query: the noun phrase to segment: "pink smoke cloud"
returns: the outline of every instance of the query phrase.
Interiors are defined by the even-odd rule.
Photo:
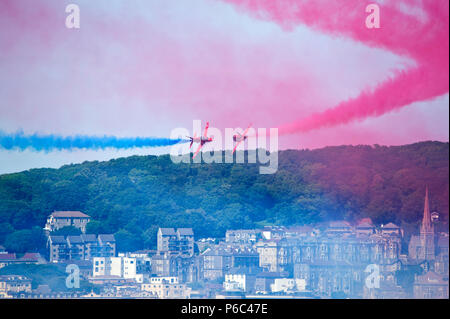
[[[365,26],[365,7],[369,4],[359,0],[336,1],[312,0],[297,1],[293,0],[276,1],[266,0],[225,0],[251,13],[259,18],[276,22],[288,31],[297,25],[303,24],[315,29],[332,35],[349,37],[366,45],[385,49],[414,60],[417,66],[406,70],[397,71],[395,75],[377,86],[363,90],[359,96],[343,101],[331,108],[285,125],[280,128],[280,134],[308,131],[343,124],[373,116],[378,116],[418,101],[429,100],[448,92],[449,82],[449,15],[449,2],[445,0],[427,0],[415,3],[424,14],[425,18],[408,14],[405,1],[392,1],[380,4],[381,29],[370,29]]]
[[[82,29],[75,31],[64,28],[64,2],[42,1],[33,5],[23,0],[0,0],[0,62],[4,88],[0,93],[2,99],[0,124],[5,122],[9,131],[19,127],[31,133],[37,130],[49,133],[72,134],[167,135],[176,126],[192,127],[192,119],[210,120],[216,128],[244,126],[251,122],[257,127],[273,127],[302,116],[308,119],[283,126],[280,133],[290,133],[335,125],[382,114],[418,98],[424,99],[442,83],[448,82],[448,73],[439,70],[442,47],[434,48],[440,21],[429,17],[423,21],[389,6],[382,6],[382,30],[369,30],[364,27],[365,11],[359,1],[327,2],[274,1],[266,2],[235,1],[245,7],[252,5],[251,12],[267,20],[275,21],[287,31],[300,23],[309,26],[298,32],[285,32],[272,23],[250,18],[246,12],[238,12],[226,2],[197,0],[189,15],[173,13],[183,4],[156,3],[139,11],[139,5],[128,4],[116,15],[109,10],[109,1],[78,1],[82,14]],[[286,136],[286,144],[297,146],[307,138],[307,146],[378,141],[379,136],[353,128],[339,132],[335,127],[333,140],[326,134]],[[386,53],[366,47],[380,48],[415,61],[416,68],[402,70],[397,67],[402,59],[386,58]],[[434,134],[419,131],[408,122],[412,141],[428,138]],[[382,139],[395,143],[403,140],[386,131]],[[386,9],[393,11],[387,15],[396,20],[387,32]],[[216,24],[226,9],[231,13],[228,18]],[[374,98],[375,92],[385,90],[378,101]],[[344,35],[354,41],[340,41]],[[448,40],[439,44],[444,47],[448,44]],[[368,55],[367,66],[362,63]],[[405,37],[404,41],[396,41],[401,36]],[[436,59],[436,67],[429,66]]]

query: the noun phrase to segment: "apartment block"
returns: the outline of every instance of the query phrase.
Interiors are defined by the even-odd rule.
[[[95,257],[113,257],[116,253],[116,244],[114,236],[115,235],[103,234],[97,236],[90,234],[83,234],[79,236],[49,236],[47,242],[47,247],[49,250],[49,258],[50,262],[58,262],[70,260],[90,260]]]
[[[158,252],[162,253],[179,254],[193,256],[194,252],[194,234],[192,228],[179,228],[175,230],[174,228],[159,228],[157,236],[157,246]]]

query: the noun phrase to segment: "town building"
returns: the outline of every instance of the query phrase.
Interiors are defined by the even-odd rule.
[[[88,234],[88,235],[83,234],[79,236],[49,236],[47,242],[47,247],[49,251],[49,260],[53,263],[70,260],[90,260],[95,257],[114,257],[116,253],[116,244],[114,236],[115,235],[103,234],[97,236]]]
[[[255,293],[258,294],[264,294],[271,293],[272,289],[272,285],[274,284],[275,279],[280,278],[288,278],[289,274],[286,272],[281,273],[273,272],[263,272],[265,271],[261,272],[256,275],[255,284]]]
[[[14,275],[0,275],[0,298],[12,298],[18,294],[31,292],[31,279],[24,276]]]
[[[107,277],[109,276],[114,277],[114,276],[127,279],[133,279],[135,282],[140,283],[144,282],[144,279],[150,275],[144,272],[144,268],[142,266],[146,264],[138,261],[139,258],[134,257],[130,257],[126,255],[123,255],[118,257],[93,257],[93,269],[92,276],[93,278],[100,277]]]
[[[257,236],[258,232],[255,230],[251,229],[247,230],[227,230],[226,233],[225,241],[228,243],[234,243],[251,244],[255,243],[257,240]]]
[[[203,277],[208,280],[213,280],[223,278],[228,273],[231,268],[254,268],[259,266],[259,255],[255,249],[246,245],[238,245],[223,243],[207,249],[201,254],[202,261]]]
[[[247,293],[252,293],[255,291],[256,275],[258,273],[261,271],[259,268],[231,268],[225,275],[223,285],[225,292],[235,292],[237,291]]]
[[[306,290],[306,283],[305,279],[283,278],[275,278],[273,284],[271,284],[271,292],[274,293],[287,293],[302,292]]]
[[[4,252],[0,253],[0,269],[6,266],[16,264],[42,264],[46,263],[46,262],[45,258],[40,255],[42,254],[36,253],[25,253],[22,257],[18,258],[17,259],[16,253],[11,253]]]
[[[151,293],[153,295],[157,296],[158,299],[189,299],[190,295],[191,289],[184,284],[180,283],[176,277],[152,277],[146,282],[141,284],[141,290],[147,292]]]
[[[449,278],[431,271],[430,271],[422,275],[416,277],[414,284],[414,298],[421,299],[449,299]]]
[[[420,229],[419,235],[412,235],[410,241],[408,248],[408,256],[412,263],[421,264],[425,262],[428,268],[436,273],[448,276],[449,270],[448,266],[449,262],[449,238],[448,233],[437,233],[432,222],[432,217],[430,213],[430,207],[428,189],[426,189],[424,205],[424,212]]]
[[[91,218],[87,215],[79,211],[56,211],[48,216],[46,224],[44,230],[48,236],[52,232],[67,226],[72,226],[81,230],[82,234],[86,232],[86,226]]]
[[[157,236],[157,248],[158,252],[162,253],[179,254],[191,256],[195,255],[194,254],[194,234],[192,228],[179,228],[175,230],[174,228],[159,228]]]

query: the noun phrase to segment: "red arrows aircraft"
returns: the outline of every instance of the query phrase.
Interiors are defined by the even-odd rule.
[[[209,127],[209,122],[207,122],[206,125],[203,136],[197,137],[195,131],[193,137],[188,137],[190,140],[190,149],[195,141],[196,144],[197,143],[199,143],[199,145],[196,151],[193,156],[193,160],[195,158],[198,153],[205,143],[211,142],[213,141],[213,137],[212,136],[210,137],[207,136],[207,131]]]
[[[233,155],[239,144],[249,137],[247,135],[248,131],[252,125],[251,123],[247,128],[242,135],[239,132],[235,135],[233,135],[233,141],[237,142],[232,152]]]

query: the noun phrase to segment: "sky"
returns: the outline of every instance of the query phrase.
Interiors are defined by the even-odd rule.
[[[182,127],[192,130],[193,120],[208,121],[218,129],[244,127],[251,123],[257,128],[279,127],[281,149],[317,148],[329,145],[358,144],[400,145],[427,140],[449,141],[448,48],[448,0],[379,1],[381,29],[366,29],[365,1],[349,0],[342,2],[278,0],[192,0],[188,1],[60,0],[1,0],[0,5],[0,134],[38,134],[64,136],[169,137],[173,128]],[[41,167],[58,167],[65,164],[135,155],[162,154],[169,152],[169,147],[151,147],[124,149],[80,149],[44,151],[8,149],[0,147],[0,174]],[[66,29],[66,5],[76,3],[80,9],[80,29]]]

